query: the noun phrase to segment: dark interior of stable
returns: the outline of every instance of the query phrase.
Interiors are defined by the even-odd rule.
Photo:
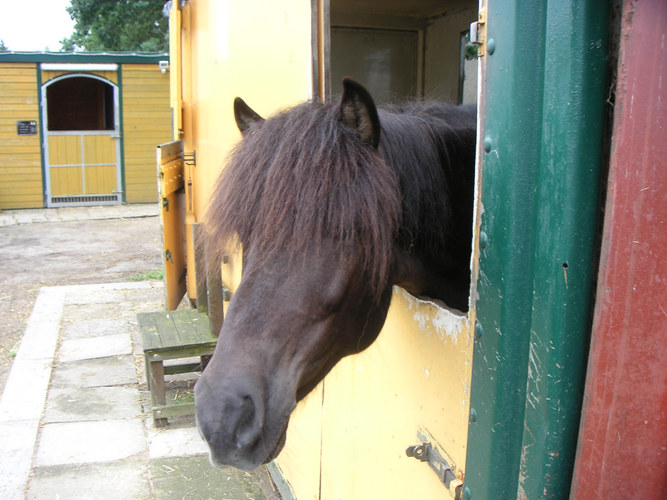
[[[114,130],[114,90],[113,86],[95,78],[83,77],[62,78],[47,87],[47,101],[48,131],[87,131]]]
[[[475,103],[477,99],[477,69],[475,60],[465,58],[465,47],[468,40],[470,23],[477,20],[478,1],[472,0],[330,0],[330,37],[329,68],[331,95],[340,95],[340,82],[344,76],[351,76],[366,86],[378,103],[400,102],[408,99],[425,98],[453,104]]]
[[[341,82],[344,76],[350,76],[364,85],[370,92],[377,104],[399,103],[416,99],[424,99],[453,104],[476,104],[478,95],[476,52],[470,44],[470,24],[478,20],[478,0],[453,1],[449,0],[330,0],[328,73],[331,99],[337,101],[342,91]],[[471,192],[471,208],[473,203]]]

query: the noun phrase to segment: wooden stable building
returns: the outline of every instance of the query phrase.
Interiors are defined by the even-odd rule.
[[[199,302],[201,259],[193,243],[215,180],[239,137],[231,106],[237,95],[264,117],[307,99],[332,100],[341,90],[340,77],[347,74],[361,81],[380,102],[421,97],[478,104],[477,174],[469,310],[465,314],[396,287],[381,336],[363,353],[343,359],[292,413],[285,447],[269,468],[284,498],[312,499],[361,498],[624,498],[665,499],[667,494],[665,356],[665,249],[665,140],[665,32],[667,11],[662,0],[557,0],[532,4],[510,0],[285,0],[281,2],[189,0],[173,3],[170,17],[174,143],[163,149],[165,223],[166,273],[171,309],[185,294]],[[223,299],[228,301],[241,280],[240,262],[232,256],[222,262]],[[468,37],[477,44],[477,60],[467,61]]]
[[[169,59],[167,54],[111,53],[76,53],[0,52],[0,199],[0,209],[153,202],[157,200],[154,147],[171,137],[171,115],[169,105]]]

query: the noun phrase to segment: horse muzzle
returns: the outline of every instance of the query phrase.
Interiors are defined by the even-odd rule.
[[[275,458],[284,445],[287,424],[291,410],[286,413],[280,412],[272,418],[267,412],[266,393],[261,385],[246,379],[236,378],[218,382],[202,377],[195,386],[196,421],[200,433],[209,446],[211,464],[217,467],[232,466],[244,470],[251,470]]]

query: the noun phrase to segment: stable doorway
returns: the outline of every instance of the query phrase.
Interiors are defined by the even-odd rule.
[[[68,74],[50,80],[42,88],[44,135],[45,139],[44,154],[46,185],[46,203],[48,207],[92,205],[111,205],[122,203],[122,192],[120,164],[120,140],[118,87],[103,78],[88,74]]]

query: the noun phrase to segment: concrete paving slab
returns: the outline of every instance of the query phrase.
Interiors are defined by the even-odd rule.
[[[67,465],[35,468],[26,497],[31,500],[57,499],[78,500],[105,499],[140,500],[151,498],[147,464],[136,460],[129,460],[120,462],[87,464],[75,466]]]
[[[43,209],[28,209],[6,210],[0,211],[0,226],[31,223],[45,223],[55,221],[94,220],[119,218],[152,217],[159,215],[159,206],[155,203],[141,204],[106,206],[76,207],[66,207]]]
[[[98,318],[87,316],[88,319],[83,319],[63,325],[61,337],[64,339],[76,339],[94,337],[123,333],[127,333],[129,329],[127,322],[121,318]]]
[[[64,295],[62,287],[42,287],[39,292],[32,312],[29,321],[43,321],[50,320],[56,323],[60,321],[64,299]]]
[[[151,282],[145,281],[139,281],[137,282],[117,282],[97,284],[71,285],[66,287],[68,297],[84,294],[99,294],[103,292],[117,292],[123,295],[130,290],[138,290],[149,289],[154,286]]]
[[[27,324],[15,361],[19,363],[23,360],[53,359],[56,347],[61,320],[64,297],[62,292],[55,287],[44,287],[39,292],[34,307]]]
[[[23,498],[25,484],[30,476],[35,442],[39,427],[39,419],[16,421],[0,422],[0,499],[16,499]]]
[[[208,457],[199,455],[195,457],[167,458],[151,460],[151,472],[156,499],[164,500],[181,500],[185,498],[192,500],[228,499],[233,500],[280,500],[276,493],[264,467],[252,472],[246,472],[231,468],[219,469],[213,468],[208,461]]]
[[[65,298],[65,305],[84,304],[117,303],[124,301],[126,290],[135,290],[150,289],[152,286],[150,282],[144,281],[130,282],[68,286],[68,292]]]
[[[98,337],[63,340],[59,352],[59,361],[66,362],[80,360],[132,354],[132,341],[130,333],[123,333]]]
[[[92,319],[104,320],[117,318],[123,315],[123,308],[119,304],[97,303],[91,304],[83,304],[65,305],[63,309],[63,326],[65,326]]]
[[[164,294],[165,294],[163,282],[161,281],[146,281],[141,283],[150,284],[151,292],[147,292],[146,288],[136,289],[125,289],[124,294],[125,300],[130,302],[134,305],[138,306],[144,303],[156,300],[160,301],[164,299]]]
[[[147,448],[142,420],[114,420],[47,424],[43,426],[35,459],[35,466],[47,466],[96,462],[107,462],[124,459],[146,451]]]
[[[44,408],[46,394],[52,370],[51,360],[35,360],[25,359],[20,362],[15,362],[7,380],[0,402],[0,421],[39,419]]]
[[[139,282],[45,288],[41,290],[31,320],[32,329],[18,353],[0,404],[0,499],[85,498],[160,499],[175,498],[279,499],[264,466],[250,474],[234,470],[218,470],[208,463],[206,446],[198,435],[191,416],[171,419],[168,428],[157,429],[152,426],[149,398],[139,366],[143,357],[136,319],[136,312],[160,310],[165,302],[161,283]],[[177,380],[181,376],[171,378],[168,384],[169,398],[192,398],[191,381]],[[120,317],[125,329],[122,333],[95,336],[99,331],[112,332],[120,327]]]
[[[53,388],[70,386],[87,387],[97,387],[136,384],[137,380],[137,373],[134,356],[126,355],[85,360],[81,360],[58,364],[54,367],[51,384]]]
[[[92,420],[113,420],[140,417],[142,413],[142,408],[140,403],[141,397],[136,387],[68,387],[66,388],[52,388],[49,392],[43,422],[49,423],[60,422],[76,422]]]
[[[89,304],[112,303],[116,303],[122,300],[122,293],[114,290],[106,290],[93,293],[88,293],[84,292],[67,294],[66,304],[72,305],[73,304]]]
[[[43,220],[43,212],[39,209],[27,209],[29,210],[16,211],[13,214],[13,224],[24,224],[36,222]]]
[[[53,359],[58,339],[58,335],[59,323],[56,318],[52,320],[31,320],[27,326],[21,342],[21,347],[15,359],[27,359],[34,360],[38,359],[47,360]]]
[[[208,454],[208,448],[195,427],[173,428],[163,428],[157,429],[151,426],[148,427],[149,453],[150,458],[178,457],[187,455],[204,454]]]
[[[164,305],[166,292],[162,281],[150,281],[151,286],[151,290],[126,290],[124,294],[124,301],[122,303],[124,307],[130,306],[132,309],[139,308],[138,312],[142,312],[142,308],[148,307],[152,304],[160,304]]]

